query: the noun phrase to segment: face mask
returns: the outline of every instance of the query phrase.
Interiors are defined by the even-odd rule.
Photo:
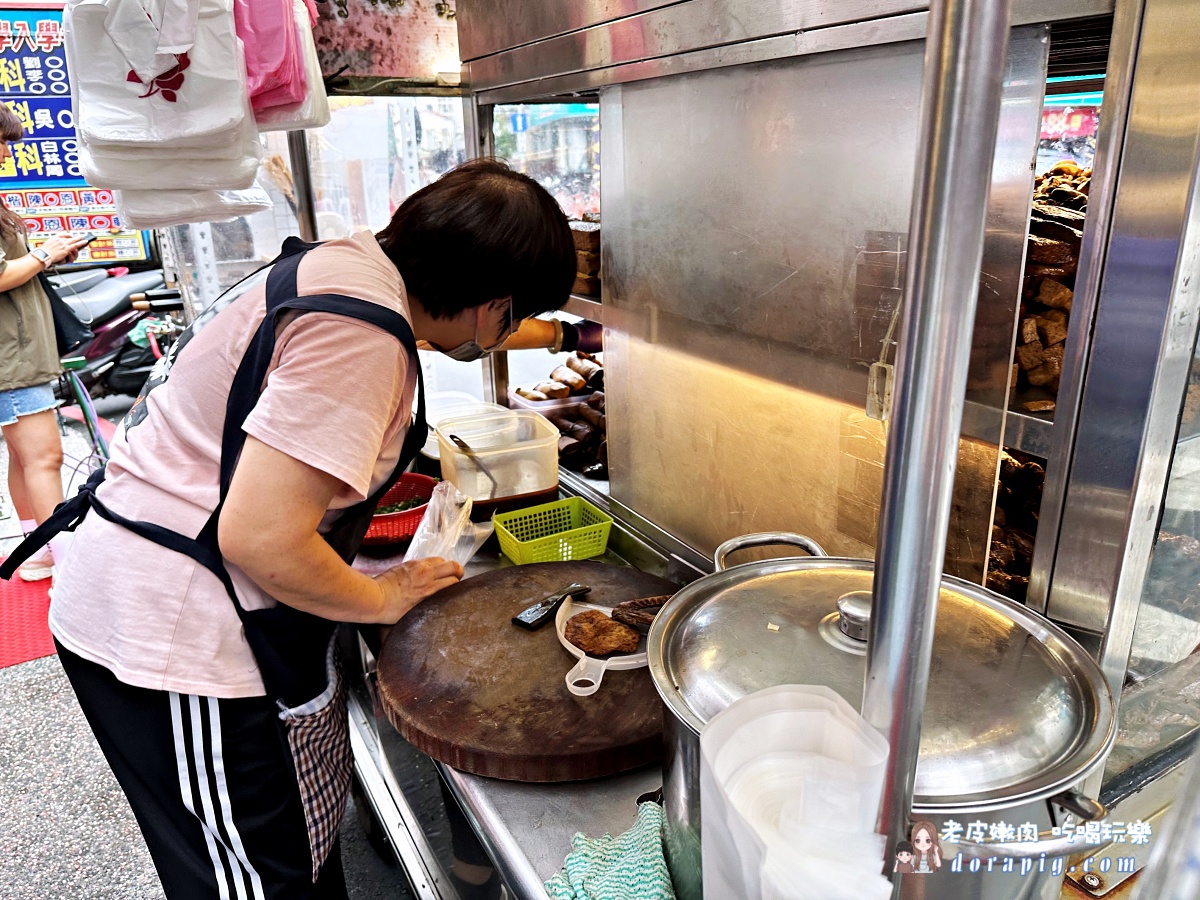
[[[511,335],[513,330],[512,305],[510,300],[508,307],[509,322],[507,335],[491,348],[484,348],[478,342],[478,324],[476,328],[476,339],[463,342],[455,347],[448,349],[440,349],[442,353],[457,361],[466,362],[477,361],[486,355],[496,351]]]

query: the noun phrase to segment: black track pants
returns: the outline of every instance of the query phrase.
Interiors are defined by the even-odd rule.
[[[132,807],[169,900],[343,900],[347,897],[339,849],[336,845],[325,862],[317,885],[312,884],[312,864],[303,810],[283,730],[268,698],[222,699],[132,687],[117,680],[111,672],[58,646],[60,659],[95,736]]]

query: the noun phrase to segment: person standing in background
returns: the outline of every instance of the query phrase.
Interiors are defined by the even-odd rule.
[[[61,372],[50,302],[36,277],[49,266],[75,260],[84,239],[55,235],[31,253],[27,244],[25,222],[0,201],[0,426],[9,454],[8,489],[25,533],[46,519],[64,498],[61,479],[62,447],[54,410],[57,404],[51,385]],[[63,556],[70,536],[62,535],[53,541],[50,550],[27,561],[17,572],[25,582],[52,578],[55,558]],[[0,166],[13,155],[9,144],[24,138],[24,127],[9,107],[0,103]]]

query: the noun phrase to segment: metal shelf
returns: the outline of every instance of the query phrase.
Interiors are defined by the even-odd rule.
[[[1025,413],[1008,410],[1005,423],[1004,445],[1034,456],[1046,458],[1050,455],[1054,421]],[[964,404],[963,423],[963,434],[992,440],[999,430],[1000,410],[978,403],[969,401]]]
[[[594,299],[577,294],[571,294],[567,302],[563,307],[563,311],[588,320],[605,324],[605,317],[606,309],[602,303]]]

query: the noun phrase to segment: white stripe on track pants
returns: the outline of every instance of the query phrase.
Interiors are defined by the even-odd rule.
[[[132,687],[117,680],[110,671],[59,646],[60,659],[95,736],[132,807],[169,900],[343,900],[347,897],[338,846],[331,852],[315,886],[305,820],[284,731],[269,698],[219,699]]]

